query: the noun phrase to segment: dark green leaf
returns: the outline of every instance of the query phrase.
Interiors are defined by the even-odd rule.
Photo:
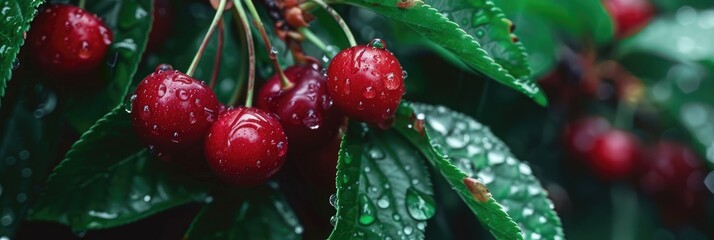
[[[342,143],[337,169],[337,192],[335,206],[338,212],[334,217],[335,227],[329,239],[347,239],[354,238],[377,239],[399,239],[403,238],[414,239],[423,239],[427,220],[436,213],[431,182],[422,155],[393,130],[383,131],[368,129],[365,124],[352,123]]]
[[[202,208],[185,235],[185,239],[268,239],[279,240],[302,239],[303,228],[298,221],[297,217],[284,197],[274,187],[262,186],[248,190],[228,189],[221,189],[216,195],[209,197],[212,201]]]
[[[531,167],[515,159],[504,144],[491,133],[485,126],[466,116],[443,107],[436,107],[420,104],[405,104],[400,109],[395,127],[422,151],[456,190],[485,226],[499,239],[564,239],[560,220],[553,210],[553,206],[546,193],[532,174]],[[477,199],[488,196],[468,188],[464,183],[464,178],[477,178],[489,188],[493,197],[485,202]]]
[[[0,216],[0,239],[6,239],[13,236],[13,233],[28,212],[28,207],[39,193],[38,188],[44,181],[56,158],[62,121],[60,121],[61,113],[57,108],[57,95],[53,92],[39,84],[31,78],[18,78],[20,74],[16,74],[13,82],[8,89],[12,91],[4,97],[4,105],[0,112],[0,206],[3,206]]]
[[[475,39],[489,55],[492,58],[500,65],[506,69],[514,78],[529,80],[531,73],[525,50],[521,41],[513,41],[518,38],[510,32],[512,22],[506,18],[502,11],[489,0],[424,0],[424,2],[439,10],[440,13],[447,17],[453,22],[457,23],[461,28]]]
[[[24,44],[24,33],[30,28],[30,23],[34,17],[37,11],[37,7],[44,1],[41,0],[2,0],[0,3],[0,13],[2,13],[2,21],[0,21],[0,99],[5,95],[5,89],[12,76],[13,69],[18,62],[16,58],[21,46]]]
[[[117,226],[131,222],[170,208],[192,201],[205,198],[207,187],[197,183],[188,178],[185,173],[178,172],[151,156],[133,133],[129,114],[121,108],[116,108],[101,119],[77,141],[61,163],[53,172],[48,181],[46,188],[29,219],[53,221],[68,225],[75,230],[97,229]]]
[[[397,1],[361,0],[337,0],[333,2],[350,4],[367,8],[407,25],[424,36],[450,51],[475,70],[532,98],[541,105],[547,105],[547,100],[544,94],[538,86],[527,78],[516,78],[493,59],[472,36],[461,28],[458,23],[450,21],[446,15],[441,13],[441,9],[437,9],[419,0],[404,1],[412,6],[401,8],[397,6]],[[486,4],[477,8],[472,7],[473,14],[486,11]],[[518,62],[525,62],[525,59],[519,58]],[[517,57],[524,56],[519,53]],[[495,12],[486,15],[497,14]],[[488,6],[495,8],[492,4]],[[496,31],[495,27],[491,31]],[[494,16],[503,16],[499,14]],[[507,47],[505,49],[513,50]]]
[[[96,14],[113,30],[114,38],[106,57],[107,64],[103,66],[102,73],[98,78],[104,77],[108,84],[103,89],[81,94],[75,94],[70,102],[67,114],[67,120],[80,132],[84,132],[100,118],[119,104],[123,102],[143,54],[147,42],[152,20],[152,5],[151,0],[108,0],[104,1],[88,1],[85,9]],[[99,78],[94,81],[103,81]]]
[[[210,5],[196,1],[178,1],[173,6],[174,16],[179,16],[172,19],[170,36],[157,52],[150,52],[143,63],[139,74],[134,77],[135,85],[152,72],[160,64],[171,64],[174,68],[183,72],[187,70],[203,39],[212,21],[215,11]],[[225,12],[223,19],[225,25],[224,43],[219,72],[214,89],[219,100],[224,103],[229,102],[236,88],[242,87],[247,76],[247,53],[244,48],[244,39],[241,25],[235,22],[236,18],[231,11]],[[218,42],[218,34],[214,33],[211,38],[198,65],[193,77],[208,83],[211,79],[214,66]]]

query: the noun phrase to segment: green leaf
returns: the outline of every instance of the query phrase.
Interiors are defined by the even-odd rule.
[[[493,2],[489,0],[424,0],[424,2],[439,10],[440,13],[448,17],[450,21],[459,24],[460,27],[477,41],[488,54],[493,59],[510,73],[514,78],[529,80],[531,72],[525,49],[520,41],[512,41],[517,37],[510,32],[511,23],[499,8],[495,6]]]
[[[204,206],[195,218],[186,233],[183,239],[270,239],[277,240],[302,239],[301,235],[303,230],[295,214],[286,200],[277,190],[277,184],[268,184],[272,186],[262,186],[246,190],[228,189],[222,189],[215,195],[209,198],[211,202]]]
[[[647,53],[660,56],[682,62],[693,61],[714,61],[714,43],[711,42],[714,37],[714,23],[714,15],[707,12],[690,9],[690,11],[682,11],[676,15],[671,14],[655,19],[644,29],[639,33],[630,38],[623,41],[618,47],[617,51],[619,56],[622,56],[634,53]]]
[[[541,89],[533,82],[526,78],[516,78],[493,59],[476,39],[457,24],[451,21],[442,10],[433,7],[419,0],[409,0],[412,6],[404,8],[397,7],[397,1],[365,0],[336,0],[332,2],[351,4],[370,9],[408,26],[456,55],[469,66],[478,72],[483,74],[532,98],[541,105],[547,105],[547,100]],[[502,14],[496,12],[496,8],[491,4],[478,5],[474,2],[470,2],[472,13],[478,16],[480,12],[485,13],[490,10],[488,16],[495,16],[494,21],[485,20],[490,23],[498,22],[497,26],[503,23],[496,20],[502,20]],[[519,59],[513,61],[524,62],[522,52],[514,55]],[[496,26],[492,30],[489,26],[490,31],[494,31],[493,36],[503,36],[496,33]],[[516,76],[521,76],[526,71],[518,70]],[[499,47],[492,47],[496,51]],[[514,50],[506,46],[505,49]]]
[[[558,29],[570,37],[574,37],[585,40],[581,38],[593,39],[595,43],[601,45],[609,43],[614,38],[614,23],[603,5],[601,0],[581,0],[577,1],[567,0],[541,0],[537,1],[527,0],[494,0],[497,6],[501,7],[507,15],[517,23],[518,29],[524,29],[521,24],[528,24],[530,20],[535,20],[549,23],[553,29]],[[521,32],[517,31],[527,48],[529,38]],[[553,35],[559,33],[550,31],[548,32],[539,32],[543,35]]]
[[[443,107],[437,107],[421,104],[404,104],[399,110],[395,127],[424,153],[436,168],[440,170],[446,179],[455,189],[480,220],[493,234],[498,239],[564,239],[560,220],[554,211],[552,203],[527,164],[520,162],[513,157],[506,146],[489,131],[487,127],[466,116]],[[477,199],[488,196],[481,191],[474,191],[464,184],[464,178],[479,178],[481,182],[487,186],[493,196],[487,201]]]
[[[365,124],[352,123],[343,139],[337,167],[337,188],[336,201],[332,203],[337,209],[337,213],[334,217],[335,228],[328,239],[348,239],[352,238],[381,239],[392,238],[423,239],[427,220],[436,212],[431,181],[422,156],[404,139],[393,130],[383,131],[368,129]]]
[[[46,188],[29,218],[31,220],[53,221],[67,225],[75,230],[98,229],[119,226],[194,200],[205,198],[207,187],[188,178],[185,173],[176,170],[151,156],[133,133],[129,114],[120,108],[116,108],[101,119],[76,142],[63,160],[50,176]]]
[[[12,72],[18,60],[16,59],[21,47],[24,43],[24,34],[30,28],[30,23],[37,12],[37,7],[44,1],[40,0],[2,0],[0,3],[0,13],[2,13],[2,21],[0,21],[0,98],[4,97],[7,83],[12,77]]]
[[[714,16],[704,11],[696,11],[690,8],[693,12],[687,10],[681,11],[676,15],[668,15],[656,19],[641,32],[621,44],[617,50],[621,63],[635,75],[642,79],[646,86],[646,100],[663,110],[656,112],[661,114],[662,119],[672,120],[678,128],[686,131],[693,141],[696,149],[701,155],[706,157],[710,166],[714,166],[714,125],[711,120],[714,116],[714,80],[714,44],[711,40],[714,36],[711,30],[714,26]]]
[[[177,70],[184,72],[188,69],[212,21],[215,11],[210,5],[193,1],[177,1],[172,6],[174,16],[181,16],[172,18],[170,35],[157,52],[149,52],[141,67],[140,73],[134,77],[135,85],[152,72],[160,64],[170,64]],[[219,72],[214,89],[218,99],[224,103],[229,102],[236,88],[242,87],[247,76],[247,52],[244,48],[244,39],[241,26],[234,21],[238,18],[233,15],[233,9],[224,13],[223,20],[225,25],[224,44],[221,57]],[[206,82],[210,82],[215,63],[218,41],[218,34],[214,32],[197,67],[193,77]]]
[[[80,94],[74,94],[68,107],[67,118],[72,126],[80,132],[84,132],[96,121],[124,101],[127,92],[132,82],[147,43],[152,20],[152,5],[151,0],[108,0],[104,1],[88,1],[86,6],[87,10],[96,14],[113,30],[114,39],[106,56],[107,64],[102,65],[102,77],[107,80],[107,85],[102,89]]]
[[[62,124],[60,111],[57,106],[57,95],[31,78],[17,78],[22,74],[16,74],[8,90],[12,90],[4,98],[4,105],[0,112],[0,206],[4,206],[0,214],[0,239],[7,239],[12,237],[14,232],[25,217],[29,207],[39,193],[38,188],[44,181],[56,158]]]

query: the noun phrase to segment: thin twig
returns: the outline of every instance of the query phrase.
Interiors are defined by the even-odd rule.
[[[255,56],[255,50],[252,33],[250,28],[246,14],[241,2],[238,0],[233,0],[238,14],[241,20],[248,47],[249,62],[250,66],[249,69],[249,73],[247,93],[245,107],[251,107],[252,105],[253,93],[254,89],[255,73],[255,67],[256,63]],[[238,99],[238,91],[233,95],[231,102],[231,106],[235,104]],[[240,90],[240,87],[235,88]]]
[[[209,86],[212,90],[214,87],[220,70],[220,66],[223,48],[224,40],[224,22],[221,18],[221,21],[219,21],[218,30],[218,44],[216,50],[216,54],[214,62],[214,66]]]
[[[202,42],[190,66],[186,73],[189,76],[193,76],[198,65],[212,34],[215,30],[221,18],[225,8],[227,0],[221,0],[218,7],[217,11],[207,33],[206,33]]]
[[[351,31],[342,17],[331,7],[328,4],[321,0],[313,0],[311,1],[317,4],[324,9],[333,17],[345,34],[349,42],[350,46],[355,46],[357,45],[354,37]]]
[[[264,25],[256,9],[251,0],[244,0],[244,4],[245,3],[253,18],[255,24],[259,31],[264,42],[270,58],[274,66],[275,71],[277,72],[280,77],[283,89],[291,88],[293,84],[289,82],[289,80],[280,67],[276,51],[273,47],[265,29]]]

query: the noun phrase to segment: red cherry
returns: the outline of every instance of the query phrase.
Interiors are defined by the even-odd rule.
[[[403,70],[399,62],[393,54],[386,49],[386,45],[382,40],[376,39],[365,46],[357,46],[346,49],[339,53],[332,61],[327,71],[328,79],[328,90],[338,108],[349,117],[361,121],[376,124],[391,120],[405,91]]]
[[[571,123],[567,125],[563,135],[563,139],[566,150],[573,158],[580,159],[585,159],[592,150],[594,145],[595,139],[611,129],[609,122],[605,119],[601,117],[587,117]]]
[[[670,191],[677,189],[688,188],[697,191],[704,189],[703,181],[695,181],[695,179],[703,180],[703,170],[702,160],[691,150],[687,147],[678,143],[670,141],[662,141],[648,151],[648,161],[643,162],[645,169],[643,176],[643,189],[647,192],[654,193]]]
[[[660,207],[664,222],[671,226],[676,226],[684,222],[690,222],[702,219],[701,209],[705,209],[706,195],[706,189],[704,183],[706,172],[702,159],[688,147],[678,143],[670,141],[663,141],[655,146],[650,148],[647,161],[643,161],[643,166],[644,170],[640,179],[641,187],[643,191],[654,196],[656,202]]]
[[[170,3],[170,0],[153,0],[153,10],[152,14],[153,18],[147,46],[147,51],[153,51],[157,49],[166,39],[170,34],[172,18],[172,11]]]
[[[260,184],[266,181],[281,168],[284,162],[288,148],[287,138],[277,118],[272,114],[256,108],[239,107],[221,114],[216,122],[211,127],[205,142],[205,153],[206,159],[216,175],[225,181],[229,183],[241,186],[252,186]]]
[[[627,132],[620,130],[610,130],[596,138],[588,155],[588,163],[595,173],[600,177],[606,180],[621,180],[631,175],[635,168],[641,157],[641,152],[639,144],[635,136]]]
[[[654,15],[655,10],[649,0],[605,0],[604,4],[615,24],[616,34],[619,38],[623,38],[633,34],[642,28],[651,20]]]
[[[328,95],[326,78],[321,72],[317,63],[303,66],[292,66],[285,71],[287,78],[293,85],[288,89],[283,90],[279,75],[274,76],[262,87],[258,97],[258,107],[264,110],[276,113],[280,119],[283,127],[288,137],[290,145],[299,148],[310,148],[322,146],[335,137],[344,118],[333,105],[333,99]]]
[[[216,118],[219,110],[219,104],[213,91],[202,82],[182,73],[177,70],[173,70],[171,66],[165,64],[157,67],[155,72],[143,79],[136,89],[131,108],[133,125],[136,132],[140,139],[145,143],[160,150],[170,152],[180,152],[201,142],[206,134],[209,128]]]
[[[104,58],[113,39],[112,33],[97,16],[80,8],[69,5],[50,5],[39,13],[34,21],[28,34],[28,48],[31,52],[30,56],[41,69],[49,73],[65,77],[86,74],[98,67]]]

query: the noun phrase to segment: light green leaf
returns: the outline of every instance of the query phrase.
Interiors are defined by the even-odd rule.
[[[336,201],[331,203],[337,208],[337,213],[332,220],[336,225],[328,239],[347,239],[354,238],[377,239],[399,239],[403,238],[414,239],[423,239],[427,220],[436,213],[432,187],[428,172],[424,165],[424,159],[413,147],[393,130],[385,131],[373,130],[360,123],[352,123],[343,139],[337,169],[337,188]]]
[[[0,21],[0,100],[5,94],[5,90],[7,83],[12,77],[13,68],[20,62],[16,59],[21,47],[24,43],[24,34],[28,31],[31,22],[37,12],[37,7],[44,1],[40,0],[2,0],[0,3],[0,13],[2,13],[2,21]]]
[[[437,107],[421,104],[404,104],[399,110],[395,127],[424,153],[431,162],[442,174],[482,222],[493,234],[498,239],[564,239],[560,221],[546,193],[532,174],[530,166],[515,159],[504,144],[498,139],[484,126],[469,117],[442,107]],[[489,188],[492,197],[488,201],[478,200],[488,195],[477,189],[467,187],[464,181],[467,178],[478,179]]]
[[[412,6],[398,7],[398,1],[360,0],[336,0],[332,2],[351,4],[366,8],[381,14],[393,20],[407,25],[425,37],[433,41],[456,55],[470,67],[479,72],[534,99],[538,104],[547,105],[547,99],[539,86],[527,78],[516,78],[506,69],[495,61],[475,38],[454,22],[450,21],[446,14],[440,12],[441,10],[419,0],[405,1]],[[486,16],[493,16],[497,19],[503,20],[502,14],[496,12],[496,8],[491,4],[478,5],[472,2],[471,8],[478,17],[479,12],[492,11]],[[515,55],[519,60],[507,59],[511,61],[525,62],[522,53]],[[517,76],[521,76],[525,71],[519,70]],[[509,46],[503,49],[513,50]],[[504,24],[500,22],[496,26]],[[496,27],[490,31],[496,31]],[[493,47],[494,51],[499,48]],[[502,35],[493,33],[497,36]]]

